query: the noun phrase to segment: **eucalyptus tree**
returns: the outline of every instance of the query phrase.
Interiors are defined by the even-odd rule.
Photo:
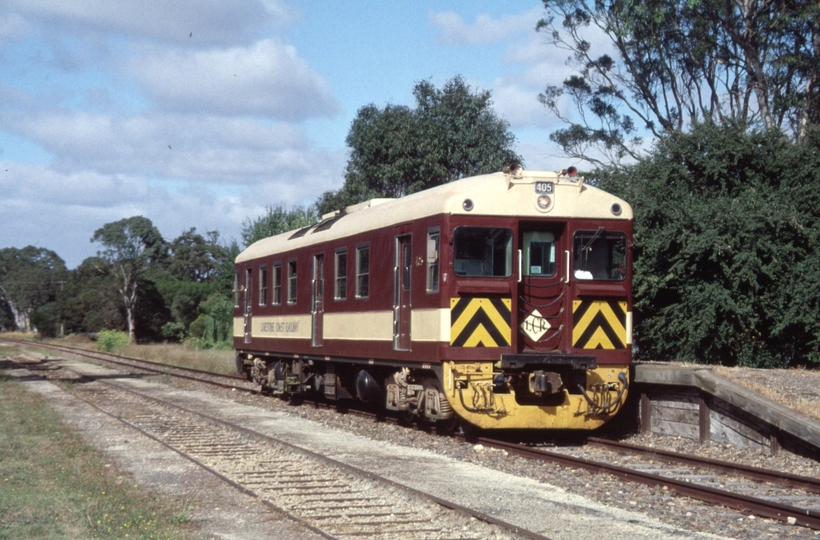
[[[102,249],[97,253],[116,277],[116,287],[125,309],[127,330],[132,343],[136,341],[135,326],[135,317],[137,309],[139,283],[141,277],[151,264],[164,256],[166,245],[159,231],[147,217],[135,216],[106,224],[95,231],[91,241],[101,244]]]
[[[820,125],[820,4],[812,0],[597,0],[543,0],[547,13],[536,28],[547,35],[550,45],[569,54],[567,63],[575,71],[560,84],[550,84],[538,98],[545,107],[568,125],[550,134],[566,155],[606,166],[640,158],[648,146],[643,139],[645,133],[654,138],[687,131],[695,121],[780,131],[796,141],[804,140],[812,126]]]
[[[221,270],[228,253],[228,249],[219,243],[219,231],[206,231],[205,236],[198,233],[193,226],[168,244],[169,255],[167,259],[167,268],[173,278],[193,282],[202,282],[209,281],[217,276]]]
[[[64,261],[52,250],[28,246],[21,249],[11,247],[0,250],[0,299],[12,314],[16,328],[22,332],[30,332],[34,330],[31,319],[38,309],[55,300],[66,278],[66,269]]]

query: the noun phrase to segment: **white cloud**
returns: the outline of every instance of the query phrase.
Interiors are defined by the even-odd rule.
[[[118,201],[143,197],[147,191],[147,184],[143,179],[124,175],[104,175],[93,172],[74,172],[66,174],[60,173],[41,165],[26,165],[7,161],[0,163],[0,189],[4,194],[4,204],[20,204],[26,201],[35,201],[41,205],[60,204],[98,208],[114,204]]]
[[[532,141],[519,143],[515,150],[523,157],[525,166],[529,170],[544,170],[551,171],[563,169],[575,163],[567,163],[567,160],[561,157],[559,148],[545,136],[543,141]]]
[[[250,185],[227,185],[219,179],[195,182],[182,179],[160,180],[153,176],[137,174],[106,174],[90,171],[62,172],[43,165],[25,165],[11,161],[0,161],[0,190],[4,195],[0,200],[0,247],[33,245],[54,250],[73,268],[85,258],[93,255],[98,247],[88,241],[95,230],[107,223],[136,215],[146,216],[158,227],[166,239],[172,239],[188,228],[195,227],[200,230],[218,230],[224,240],[235,239],[241,242],[241,225],[244,220],[263,214],[266,206],[281,203],[288,206],[312,203],[323,191],[340,188],[346,153],[305,152],[295,159],[299,167],[266,171],[267,178]]]
[[[293,20],[297,15],[280,0],[146,0],[121,2],[108,0],[89,0],[75,1],[53,0],[6,0],[0,11],[0,21],[12,16],[50,24],[59,30],[80,35],[90,32],[118,32],[135,38],[167,41],[203,43],[207,44],[245,42],[258,36],[261,28],[267,25],[279,26]]]
[[[203,51],[151,49],[131,59],[126,69],[127,73],[141,82],[162,108],[183,112],[207,111],[218,114],[257,115],[292,121],[331,115],[339,108],[325,81],[300,58],[293,47],[273,39],[267,39],[246,47],[233,47],[226,49],[212,49]]]
[[[4,13],[0,7],[0,46],[5,42],[18,40],[32,31],[33,27],[23,16],[17,13]]]
[[[496,112],[509,123],[513,130],[525,127],[549,127],[552,123],[548,117],[545,109],[537,100],[538,91],[536,88],[519,85],[512,81],[499,81],[494,85],[493,96],[493,106]]]
[[[105,174],[151,174],[159,177],[253,185],[277,176],[302,177],[314,168],[317,161],[324,158],[306,137],[301,127],[287,123],[265,123],[247,118],[231,118],[174,114],[115,117],[82,113],[61,113],[46,112],[30,115],[10,115],[1,119],[5,127],[31,139],[56,156],[52,166],[59,171],[95,170]]]
[[[543,13],[543,8],[534,8],[530,11],[517,15],[506,15],[499,18],[494,18],[485,14],[478,15],[474,23],[469,24],[457,13],[453,11],[432,12],[429,17],[430,22],[438,31],[437,41],[445,45],[475,45],[500,42],[520,34],[532,32],[537,22]]]

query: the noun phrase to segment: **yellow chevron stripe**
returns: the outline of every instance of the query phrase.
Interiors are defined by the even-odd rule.
[[[468,336],[462,345],[464,347],[475,347],[479,346],[492,347],[498,347],[504,345],[498,343],[493,338],[490,330],[494,330],[506,339],[507,343],[511,342],[512,331],[510,324],[489,298],[473,298],[468,300],[466,306],[456,321],[451,323],[450,344],[455,343],[477,315],[482,311],[492,325],[489,329],[483,324],[473,329],[472,334]],[[507,309],[511,310],[512,298],[502,298],[501,300]],[[451,298],[451,311],[461,302],[465,299]]]
[[[602,301],[592,301],[581,319],[573,326],[572,342],[574,346],[579,346],[585,349],[593,349],[597,348],[614,349],[619,346],[625,348],[627,333],[626,328],[608,302]],[[593,321],[599,314],[603,316],[611,330],[619,337],[620,343],[616,345],[608,337],[601,326],[595,329],[592,335],[586,343],[578,343],[582,336],[586,333]],[[573,314],[585,301],[573,300]],[[624,315],[627,311],[627,302],[617,302]]]
[[[582,347],[585,349],[595,349],[599,348],[606,349],[615,349],[615,346],[607,336],[604,330],[600,326],[594,333],[587,343]]]
[[[494,341],[489,333],[483,325],[479,325],[474,331],[467,341],[464,343],[464,347],[476,347],[480,345],[486,347],[498,347],[499,345]]]
[[[625,341],[626,329],[608,303],[599,303],[599,310],[604,316],[609,323],[613,331],[619,336],[623,336],[622,342],[625,346]]]
[[[460,316],[451,327],[451,342],[453,342],[457,336],[459,336],[466,326],[481,306],[477,300],[481,299],[475,299],[470,301],[465,309]],[[453,298],[451,301],[451,310],[458,302],[459,298]]]
[[[485,312],[489,317],[498,331],[503,335],[511,335],[511,328],[507,321],[505,321],[502,315],[495,307],[489,299],[482,299],[482,306]],[[501,299],[509,311],[511,307],[511,299]]]
[[[573,344],[576,344],[599,311],[593,306],[591,306],[584,315],[584,317],[574,326],[572,340]],[[573,314],[582,302],[577,300],[573,302]]]

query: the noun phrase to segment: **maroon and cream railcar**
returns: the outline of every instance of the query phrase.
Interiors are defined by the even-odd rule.
[[[317,393],[332,401],[353,398],[381,404],[406,416],[453,425],[459,418],[482,428],[592,429],[601,425],[619,409],[626,398],[631,357],[631,254],[632,210],[627,203],[578,179],[555,173],[517,170],[510,174],[498,173],[468,178],[398,199],[375,199],[326,216],[318,224],[255,242],[236,258],[234,340],[239,370],[274,394]]]

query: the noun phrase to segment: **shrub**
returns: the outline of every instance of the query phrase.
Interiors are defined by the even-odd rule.
[[[125,347],[130,344],[130,336],[125,332],[117,330],[101,330],[97,336],[97,349],[102,351],[111,352]]]
[[[778,132],[748,133],[735,126],[696,125],[691,133],[663,138],[646,160],[620,171],[600,171],[599,186],[628,200],[635,212],[634,316],[634,348],[639,358],[684,360],[754,367],[784,367],[820,363],[820,130],[815,130],[803,143],[791,144]]]
[[[60,322],[56,308],[56,304],[52,302],[41,307],[32,315],[31,322],[36,329],[40,338],[54,338],[58,336],[60,332]]]
[[[178,322],[169,322],[162,326],[161,332],[163,337],[169,340],[173,341],[178,342],[183,340],[185,336],[185,324]]]

